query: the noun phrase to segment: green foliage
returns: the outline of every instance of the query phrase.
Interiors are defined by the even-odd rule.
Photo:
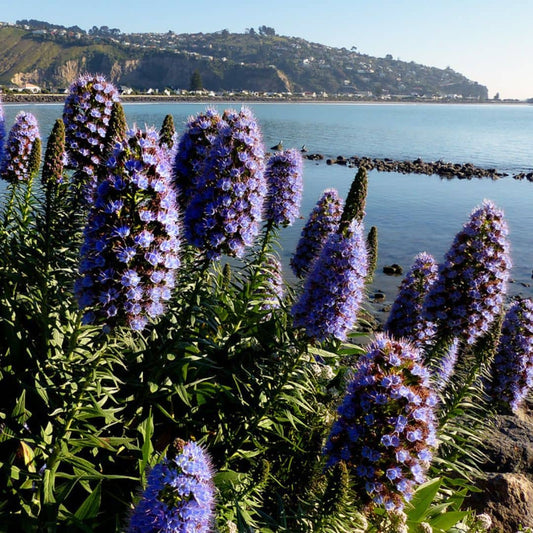
[[[459,359],[453,377],[441,393],[441,403],[439,409],[439,435],[441,442],[438,456],[433,464],[435,472],[455,473],[470,480],[483,475],[481,469],[482,464],[487,460],[482,451],[483,436],[489,430],[494,411],[493,403],[487,392],[487,385],[491,382],[490,367],[496,350],[502,327],[503,315],[499,316],[488,332],[471,347],[461,347]]]
[[[407,524],[410,533],[420,532],[419,525],[424,522],[429,525],[435,533],[444,533],[468,516],[468,511],[459,511],[461,501],[439,497],[437,496],[442,484],[442,479],[435,478],[420,486],[415,493],[407,511],[406,509]]]

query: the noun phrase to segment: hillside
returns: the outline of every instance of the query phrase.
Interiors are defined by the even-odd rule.
[[[163,34],[122,34],[119,29],[95,28],[87,33],[77,27],[65,28],[35,21],[25,21],[17,25],[0,24],[0,84],[6,87],[31,83],[48,90],[66,87],[79,74],[86,71],[102,73],[115,84],[143,91],[150,89],[189,89],[193,72],[199,73],[203,88],[214,91],[311,92],[341,95],[379,96],[383,95],[441,97],[457,95],[464,98],[487,99],[487,89],[448,68],[443,70],[414,63],[395,60],[391,56],[377,58],[344,48],[333,48],[294,37],[277,36],[272,28],[266,28],[259,33],[252,29],[242,34],[223,31],[210,34],[177,34],[170,32]]]

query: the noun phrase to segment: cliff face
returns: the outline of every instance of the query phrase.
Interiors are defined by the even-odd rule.
[[[101,73],[117,85],[125,85],[138,90],[171,88],[188,90],[192,73],[196,71],[200,73],[204,88],[216,91],[245,90],[267,92],[304,91],[338,93],[356,93],[404,95],[458,95],[483,99],[487,98],[487,89],[450,69],[443,70],[386,58],[377,58],[344,49],[332,48],[292,37],[221,33],[209,34],[144,34],[122,35],[106,38],[77,33],[40,30],[0,25],[0,85],[33,83],[49,89],[65,88],[82,72]]]

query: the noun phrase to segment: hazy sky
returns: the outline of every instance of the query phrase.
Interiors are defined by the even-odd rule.
[[[91,0],[84,2],[69,0],[15,0],[1,2],[0,20],[7,22],[31,18],[68,26],[77,25],[86,30],[95,25],[119,28],[122,32],[211,32],[223,29],[239,33],[250,27],[271,26],[281,35],[295,36],[326,45],[350,48],[355,45],[359,52],[380,57],[390,54],[395,58],[443,68],[449,67],[488,87],[490,98],[498,91],[502,98],[533,98],[533,0],[311,0],[303,1],[277,0],[249,1],[239,0],[126,0]]]

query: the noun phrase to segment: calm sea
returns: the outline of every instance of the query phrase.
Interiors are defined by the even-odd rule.
[[[403,160],[421,158],[426,161],[439,160],[472,163],[512,174],[533,169],[533,106],[523,105],[369,104],[299,104],[253,103],[248,106],[253,110],[262,129],[267,149],[281,140],[285,148],[306,146],[310,153],[321,153],[327,158],[355,155]],[[401,278],[385,276],[380,272],[385,264],[397,263],[408,269],[417,253],[428,250],[440,261],[472,209],[487,197],[504,209],[509,223],[513,262],[511,293],[532,296],[533,242],[533,183],[505,178],[498,180],[445,180],[435,176],[405,175],[372,171],[370,175],[365,227],[377,226],[379,234],[379,256],[378,271],[372,290],[384,290],[387,303],[392,301]],[[282,232],[283,260],[286,265],[294,249],[306,217],[325,188],[335,188],[345,197],[355,173],[354,169],[306,160],[302,219]],[[130,125],[160,127],[165,115],[172,114],[178,133],[183,130],[187,117],[204,110],[207,104],[146,104],[125,104],[126,117]],[[55,119],[61,115],[62,105],[6,105],[4,107],[8,127],[19,110],[33,112],[39,121],[43,138],[47,137]],[[219,110],[241,104],[217,104]]]

